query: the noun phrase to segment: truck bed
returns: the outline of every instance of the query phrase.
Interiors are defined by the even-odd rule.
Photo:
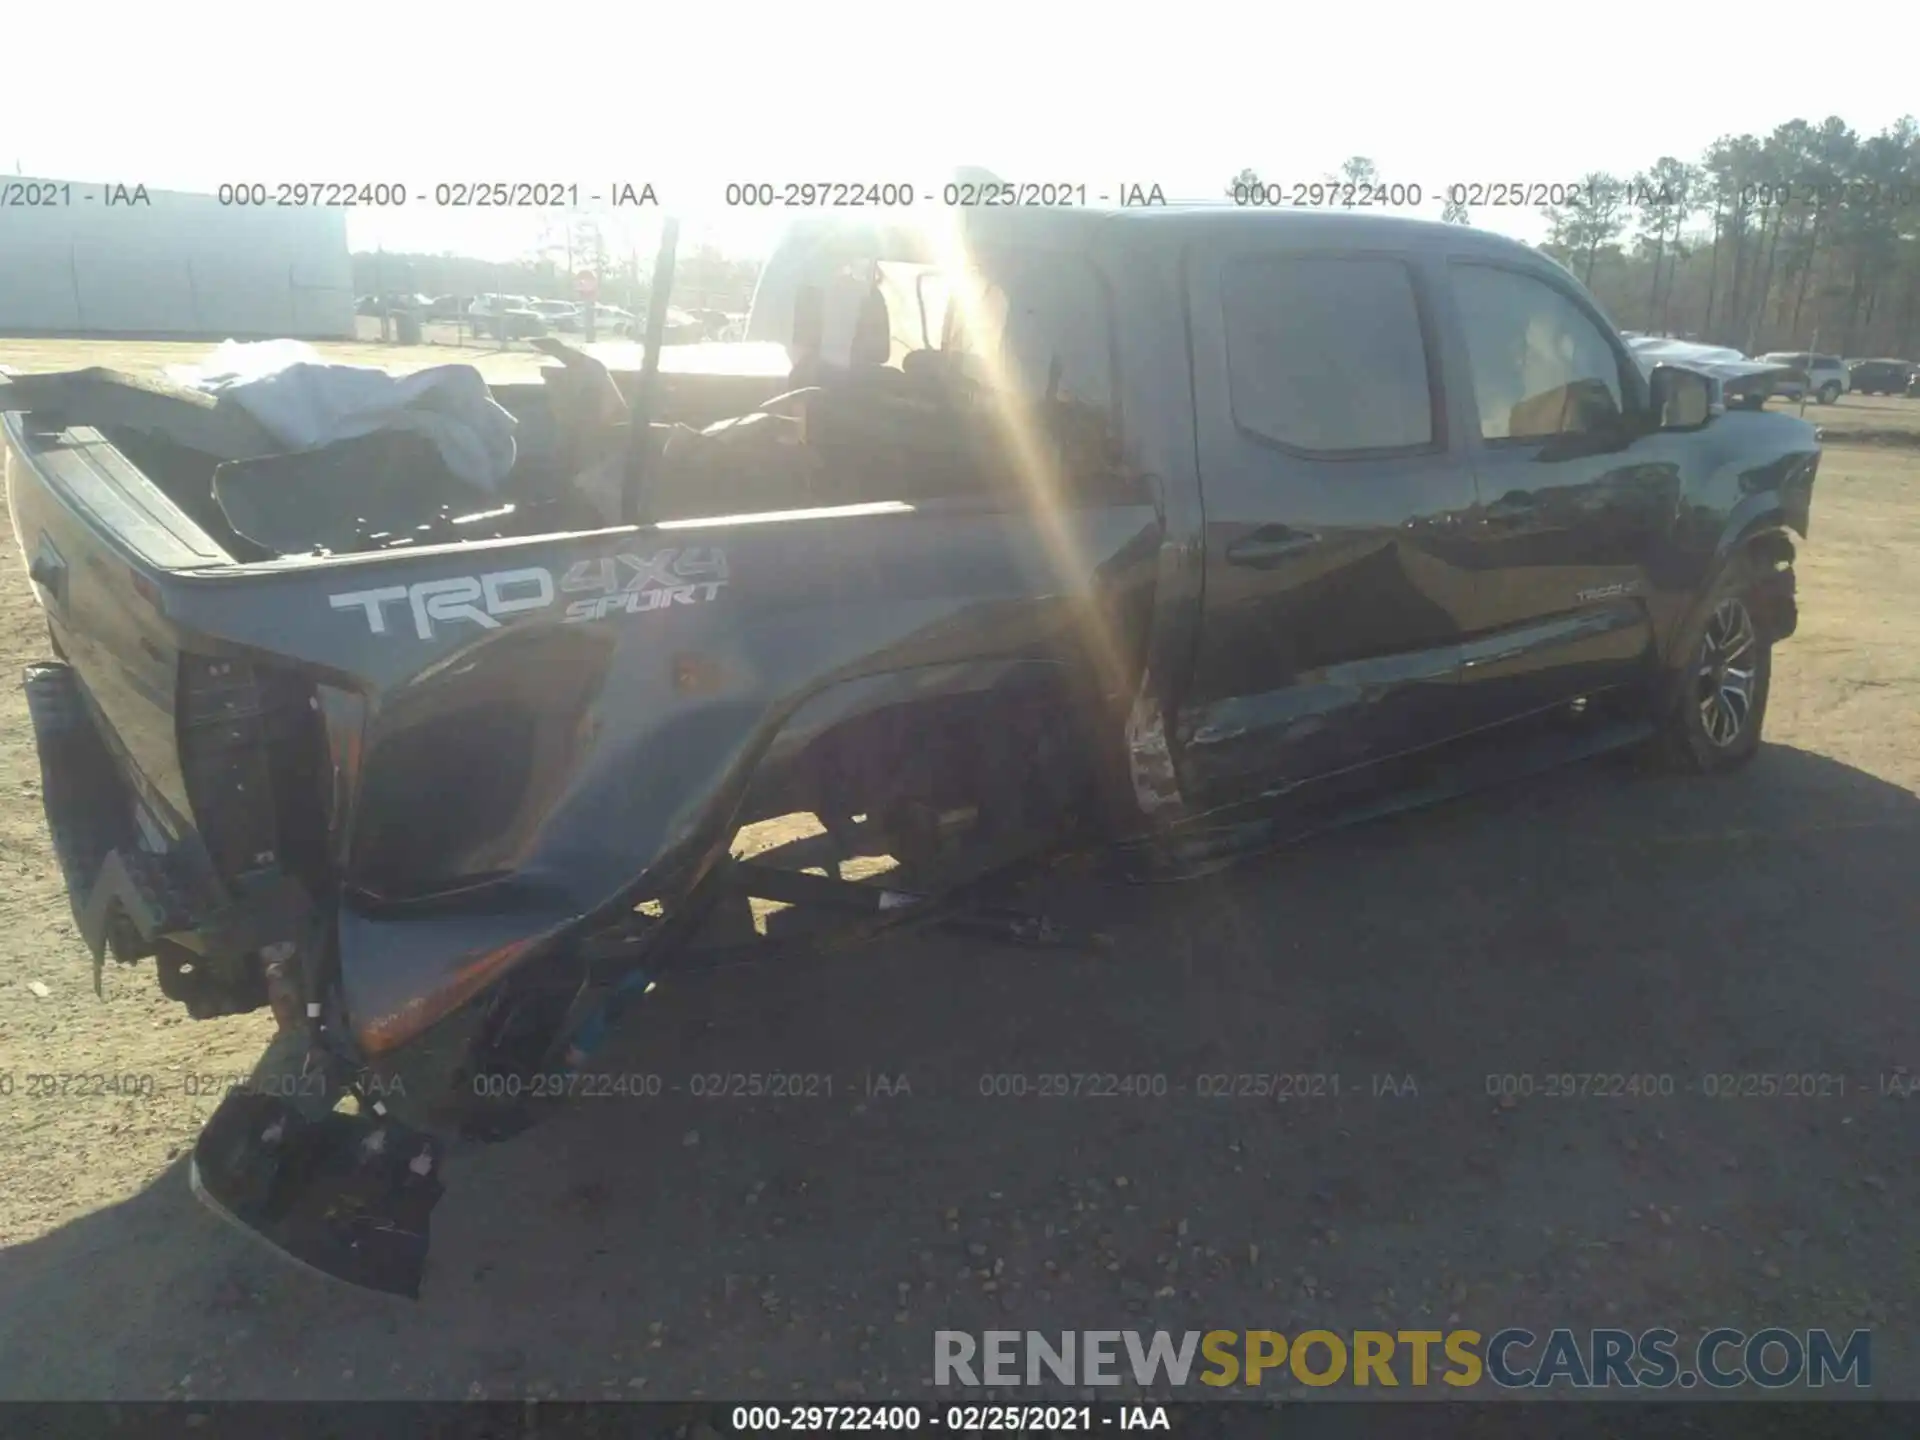
[[[791,769],[811,763],[804,738],[888,707],[974,693],[1077,661],[1088,627],[1142,614],[1157,555],[1158,514],[1139,478],[1117,475],[1051,494],[1055,523],[1036,524],[1030,483],[980,441],[949,430],[947,464],[907,464],[929,446],[859,401],[817,407],[781,467],[776,441],[671,428],[647,525],[558,528],[579,509],[553,493],[471,522],[474,539],[445,541],[459,515],[422,518],[421,544],[394,524],[361,550],[263,554],[207,501],[212,459],[153,438],[72,427],[53,434],[20,413],[0,415],[11,517],[47,615],[55,660],[38,675],[49,805],[81,928],[97,957],[159,955],[163,984],[199,1014],[263,1004],[259,957],[324,921],[352,1032],[370,1053],[392,1047],[563,933],[693,883],[762,796],[818,789],[816,778],[773,776],[770,752]],[[523,420],[539,415],[541,385],[502,393]],[[66,783],[86,768],[111,771],[111,785]],[[306,498],[347,514],[336,490]],[[538,480],[538,445],[522,456]]]

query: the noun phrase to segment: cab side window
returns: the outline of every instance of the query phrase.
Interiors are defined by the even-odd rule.
[[[1517,271],[1482,264],[1458,263],[1451,267],[1454,295],[1466,341],[1481,435],[1486,441],[1526,440],[1571,434],[1602,434],[1617,430],[1625,417],[1620,358],[1599,327],[1572,299],[1553,285]]]

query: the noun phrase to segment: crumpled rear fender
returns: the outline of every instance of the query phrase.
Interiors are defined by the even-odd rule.
[[[741,803],[769,757],[792,753],[807,733],[907,695],[956,693],[988,683],[996,665],[1025,660],[1085,662],[1123,705],[1132,697],[1157,558],[1158,517],[1145,506],[1070,511],[1053,537],[1019,516],[891,517],[885,522],[720,526],[689,539],[725,551],[728,583],[711,602],[575,623],[538,615],[491,630],[374,698],[363,719],[338,934],[339,975],[348,1022],[362,1050],[375,1055],[397,1046],[569,934],[614,920],[641,898],[682,896],[726,849]]]

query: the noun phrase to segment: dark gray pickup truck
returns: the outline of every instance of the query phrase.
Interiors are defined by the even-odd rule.
[[[211,411],[98,374],[0,377],[10,514],[49,624],[53,657],[27,676],[51,828],[95,963],[153,958],[163,990],[201,1017],[272,1006],[282,1031],[255,1084],[229,1094],[195,1147],[194,1184],[217,1208],[316,1268],[372,1288],[417,1294],[442,1164],[460,1137],[501,1138],[595,1079],[591,1050],[622,1004],[704,958],[938,922],[1031,941],[1049,930],[990,886],[1033,857],[1095,847],[1138,876],[1180,875],[1317,828],[1605,749],[1638,744],[1694,772],[1738,767],[1759,745],[1773,644],[1795,628],[1792,532],[1805,536],[1819,451],[1813,428],[1782,413],[1722,413],[1714,385],[1676,366],[1642,369],[1578,283],[1534,250],[1467,228],[1364,216],[1203,208],[979,213],[942,238],[845,229],[816,245],[817,270],[766,301],[791,343],[657,348],[659,374],[558,348],[541,381],[492,391],[519,422],[515,468],[502,495],[465,494],[409,436],[377,435],[309,454],[263,454]],[[753,821],[813,814],[826,851],[735,859],[729,842]],[[822,294],[866,286],[845,347],[826,356]],[[744,916],[756,896],[835,923],[760,934]],[[611,466],[638,499],[611,524],[599,491]],[[835,879],[840,862],[866,854],[898,862],[876,877]]]

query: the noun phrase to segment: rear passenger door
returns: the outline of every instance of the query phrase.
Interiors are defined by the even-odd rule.
[[[1178,714],[1182,778],[1191,798],[1207,806],[1227,803],[1372,763],[1444,739],[1457,729],[1455,678],[1472,577],[1451,550],[1475,495],[1464,455],[1450,442],[1427,275],[1411,254],[1247,247],[1224,240],[1190,249],[1186,259],[1198,455],[1205,516],[1204,600],[1195,663]]]
[[[1447,291],[1464,351],[1460,365],[1470,387],[1469,439],[1479,495],[1473,523],[1462,538],[1476,574],[1475,597],[1462,665],[1463,702],[1474,724],[1498,723],[1641,678],[1651,658],[1650,565],[1677,511],[1686,438],[1655,433],[1646,422],[1644,381],[1625,347],[1570,278],[1541,266],[1458,259],[1450,263]]]

